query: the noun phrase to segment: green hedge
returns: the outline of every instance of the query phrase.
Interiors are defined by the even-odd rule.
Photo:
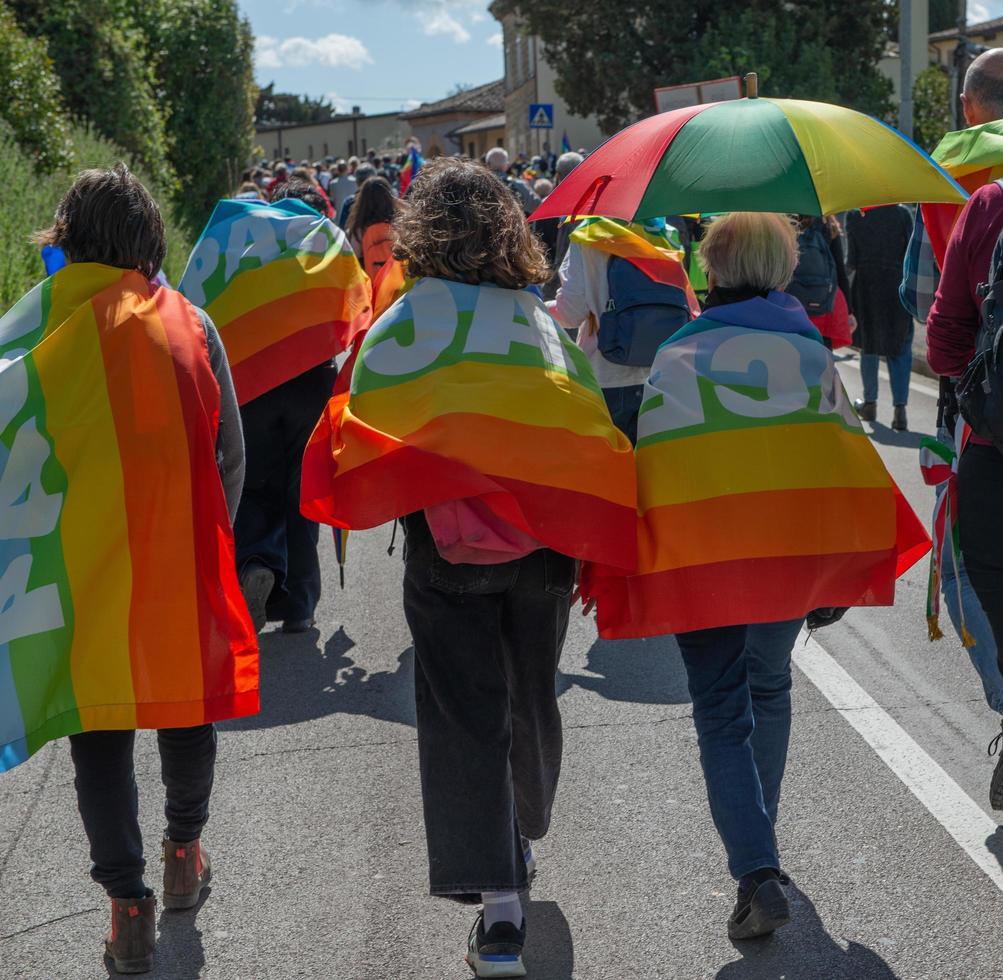
[[[63,102],[59,81],[54,72],[44,39],[29,38],[20,30],[12,12],[0,1],[0,91],[4,92],[0,105],[0,120],[5,120],[31,162],[42,173],[72,166],[72,150],[68,119]]]
[[[31,156],[20,148],[10,125],[0,122],[0,171],[5,175],[0,204],[0,312],[4,312],[22,295],[45,277],[44,267],[38,249],[27,241],[31,233],[51,224],[56,205],[71,183],[76,170],[64,169],[50,176],[40,177],[35,173]],[[82,127],[71,127],[68,133],[77,169],[108,167],[127,157],[119,148]],[[168,231],[168,252],[165,271],[172,284],[177,285],[193,243],[189,234],[176,220],[164,198],[160,196]],[[153,191],[155,185],[141,169],[137,168],[137,173]]]

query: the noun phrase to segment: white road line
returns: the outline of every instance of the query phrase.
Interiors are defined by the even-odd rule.
[[[803,640],[803,633],[795,647],[793,658],[797,666],[956,841],[983,872],[1003,891],[1003,870],[999,861],[986,845],[986,839],[995,834],[997,826],[947,773],[814,639]]]

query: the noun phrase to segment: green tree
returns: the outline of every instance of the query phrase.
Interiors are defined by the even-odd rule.
[[[959,16],[959,5],[958,0],[929,0],[929,29],[931,33],[956,27]]]
[[[62,90],[69,111],[139,159],[162,188],[169,188],[173,178],[169,167],[163,114],[155,96],[155,80],[146,50],[145,38],[132,19],[132,4],[126,0],[7,0],[25,34],[47,39],[48,50],[62,83]]]
[[[147,36],[159,99],[168,107],[166,120],[170,159],[181,186],[176,206],[194,229],[200,229],[218,199],[233,190],[251,152],[253,137],[253,113],[257,89],[253,80],[253,36],[248,22],[239,15],[236,0],[136,0],[134,7],[140,25]]]
[[[914,140],[928,152],[932,152],[940,140],[951,128],[950,80],[947,72],[939,66],[931,65],[917,76],[913,86],[913,114]]]
[[[652,3],[648,0],[622,0],[613,7],[605,0],[577,0],[572,6],[560,0],[505,0],[504,10],[517,13],[528,31],[543,38],[547,58],[557,74],[557,90],[577,115],[597,114],[601,125],[610,132],[653,110],[653,88],[757,70],[763,95],[817,99],[839,102],[880,116],[889,113],[892,84],[876,68],[887,43],[893,5],[887,0],[689,0],[685,3]]]
[[[313,99],[306,95],[300,96],[295,94],[274,92],[274,82],[258,90],[254,113],[255,121],[259,123],[284,123],[293,124],[323,122],[331,119],[336,113],[335,107],[325,98]]]
[[[0,118],[8,124],[10,137],[18,143],[38,171],[48,173],[72,165],[74,157],[67,116],[58,79],[54,73],[44,40],[27,37],[20,29],[12,12],[0,2],[0,88],[5,94],[0,103]]]

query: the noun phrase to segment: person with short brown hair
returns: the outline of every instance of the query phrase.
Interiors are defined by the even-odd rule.
[[[61,247],[69,264],[58,272],[66,297],[74,289],[81,293],[93,281],[107,280],[109,271],[128,270],[112,287],[121,290],[114,301],[121,309],[120,320],[93,329],[128,331],[129,343],[108,348],[104,370],[109,379],[130,375],[136,362],[172,362],[179,386],[169,397],[182,400],[190,445],[191,497],[201,499],[199,514],[216,553],[223,557],[244,479],[244,454],[240,418],[227,359],[216,329],[207,315],[175,292],[153,284],[167,251],[164,224],[156,201],[123,163],[111,169],[83,171],[59,203],[52,226],[34,236],[36,243]],[[112,930],[106,941],[106,954],[118,972],[139,973],[151,970],[156,939],[156,899],[144,880],[144,858],[133,757],[134,730],[86,730],[69,737],[79,809],[90,846],[91,876],[112,898]],[[212,722],[183,728],[162,728],[157,732],[162,776],[166,791],[164,854],[164,905],[168,908],[193,908],[210,878],[209,856],[200,844],[214,778],[217,733]],[[234,603],[221,614],[206,590],[223,595],[225,571],[204,569],[210,581],[181,583],[205,606],[204,628],[223,644],[203,646],[202,657],[216,656],[226,645],[226,637],[245,631],[253,648],[253,635],[247,613]],[[141,440],[147,454],[163,454],[163,467],[177,436],[165,414],[154,424],[115,417],[117,427],[133,440]],[[147,659],[176,655],[126,631],[134,672],[148,672]],[[164,536],[174,531],[155,521],[145,531],[152,554],[162,553]],[[149,579],[149,569],[129,554],[134,578]],[[198,716],[218,719],[247,711],[211,713],[208,706]],[[140,391],[136,399],[164,399],[166,393]],[[92,601],[101,603],[103,583],[92,583]],[[157,310],[157,333],[144,317],[152,307]],[[129,548],[128,543],[109,542],[109,565],[117,548]],[[90,278],[77,264],[100,265]],[[156,718],[156,705],[146,704],[146,718]],[[57,330],[76,330],[75,321],[67,320]],[[95,671],[102,665],[82,664],[82,669]],[[238,594],[234,566],[232,589]],[[94,424],[82,418],[81,428]],[[213,666],[222,674],[222,660]],[[209,472],[213,486],[203,482]]]

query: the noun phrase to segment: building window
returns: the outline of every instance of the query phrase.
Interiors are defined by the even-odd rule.
[[[313,151],[313,147],[311,143],[308,147],[308,151],[307,156],[308,160],[312,162],[314,156]]]
[[[328,143],[324,141],[323,148],[323,152],[325,157],[329,155],[329,150]]]
[[[288,145],[285,148],[284,157],[289,157],[290,154]]]
[[[348,140],[348,156],[353,156],[355,153],[354,143],[353,140]]]
[[[366,155],[367,149],[367,139],[364,137],[362,137],[361,142],[362,153]]]
[[[496,141],[496,146],[500,147],[504,147],[504,138],[502,137],[498,137]]]

